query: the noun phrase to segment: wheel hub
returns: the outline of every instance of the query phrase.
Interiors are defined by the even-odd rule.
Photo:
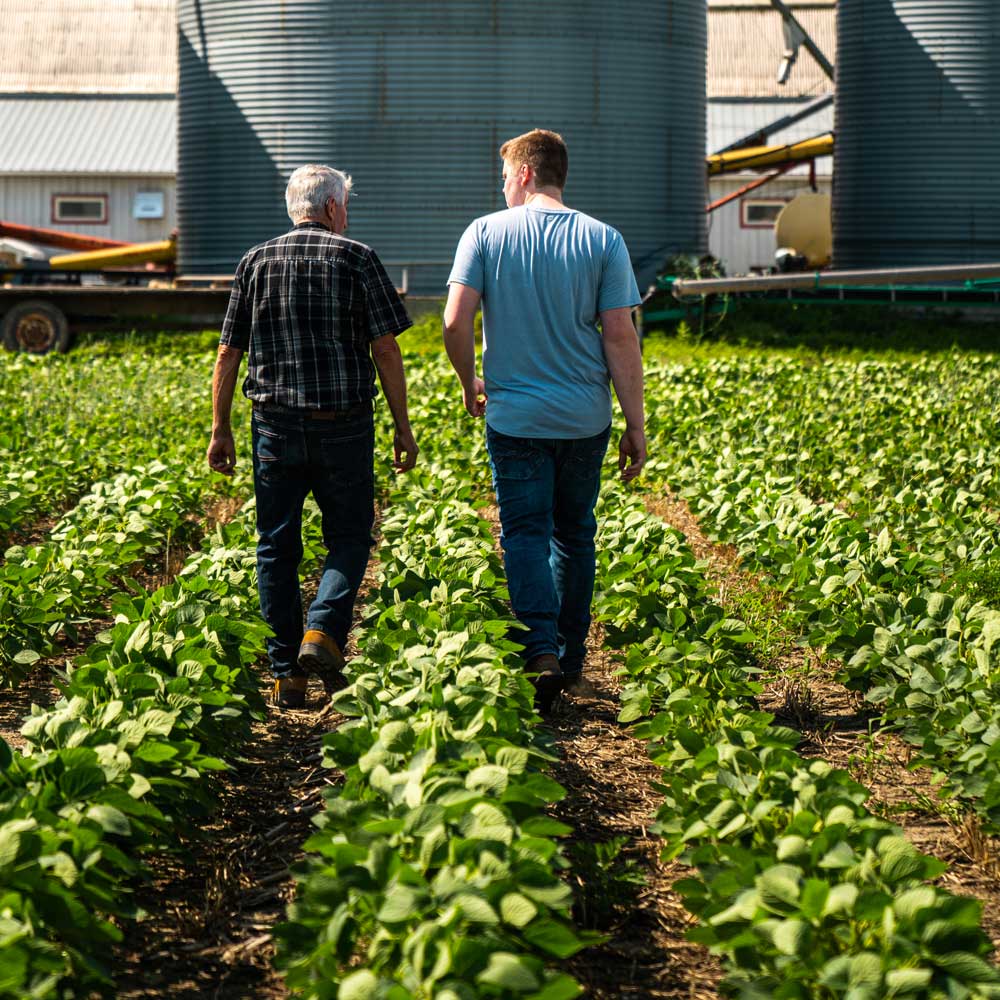
[[[44,353],[48,350],[56,336],[55,326],[48,317],[40,313],[28,313],[18,323],[15,334],[18,343],[23,351],[34,353]]]

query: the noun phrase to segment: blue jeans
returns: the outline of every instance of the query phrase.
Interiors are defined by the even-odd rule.
[[[255,410],[252,421],[253,464],[258,536],[257,556],[258,584],[262,616],[275,634],[268,641],[268,651],[275,678],[303,674],[296,661],[304,631],[298,571],[303,554],[302,514],[305,498],[311,491],[322,513],[322,537],[328,550],[316,598],[309,607],[306,627],[327,633],[343,651],[352,622],[354,602],[365,572],[373,540],[371,533],[374,521],[374,423],[371,411],[332,420],[310,420],[296,414],[263,414]]]
[[[595,506],[599,491],[601,468],[609,440],[610,427],[593,437],[571,440],[510,437],[487,427],[487,442],[501,522],[501,542],[512,606],[517,619],[528,628],[527,634],[519,633],[513,638],[524,644],[527,661],[541,654],[556,654],[565,676],[579,674],[583,668],[595,574]]]

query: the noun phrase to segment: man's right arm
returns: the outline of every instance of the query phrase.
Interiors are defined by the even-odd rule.
[[[213,418],[212,435],[206,458],[211,469],[226,475],[233,475],[236,459],[234,441],[231,428],[231,409],[238,373],[243,351],[225,344],[220,344],[213,376],[212,392],[213,402]]]
[[[619,465],[623,482],[629,481],[638,475],[646,459],[646,445],[644,427],[643,375],[642,360],[638,337],[631,315],[631,309],[626,307],[602,311],[600,315],[604,350],[612,382],[626,421],[626,428],[619,444]]]
[[[447,355],[461,383],[465,408],[474,417],[484,416],[486,405],[484,381],[476,376],[476,360],[474,326],[475,316],[481,297],[476,289],[458,282],[452,282],[449,286],[449,294],[443,317],[443,336]]]

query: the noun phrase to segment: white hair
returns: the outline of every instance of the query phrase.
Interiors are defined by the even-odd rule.
[[[289,179],[285,194],[287,213],[293,222],[304,218],[322,216],[326,202],[331,198],[339,205],[343,206],[352,187],[352,180],[349,175],[325,165],[307,164],[296,169]]]

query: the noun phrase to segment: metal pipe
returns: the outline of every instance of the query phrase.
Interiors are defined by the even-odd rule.
[[[176,255],[176,244],[173,239],[147,243],[127,245],[123,248],[113,248],[58,256],[50,259],[49,266],[54,270],[99,270],[110,267],[139,265],[149,263],[172,263]]]
[[[31,226],[0,220],[0,236],[6,236],[41,245],[79,251],[108,249],[129,246],[125,242],[71,232]]]
[[[786,163],[769,174],[748,183],[711,203],[706,206],[706,213],[710,213],[739,198],[746,194],[763,186],[786,173],[794,167],[797,163]]]
[[[803,162],[818,156],[832,155],[835,139],[833,132],[789,144],[751,147],[706,157],[709,175],[746,170],[757,170],[769,166],[776,166],[790,162]]]
[[[990,278],[1000,278],[1000,263],[929,266],[867,270],[821,271],[776,275],[719,278],[713,279],[675,279],[672,285],[673,294],[678,298],[712,294],[791,289],[816,290],[822,288],[847,286],[909,284],[915,281],[962,281]]]

